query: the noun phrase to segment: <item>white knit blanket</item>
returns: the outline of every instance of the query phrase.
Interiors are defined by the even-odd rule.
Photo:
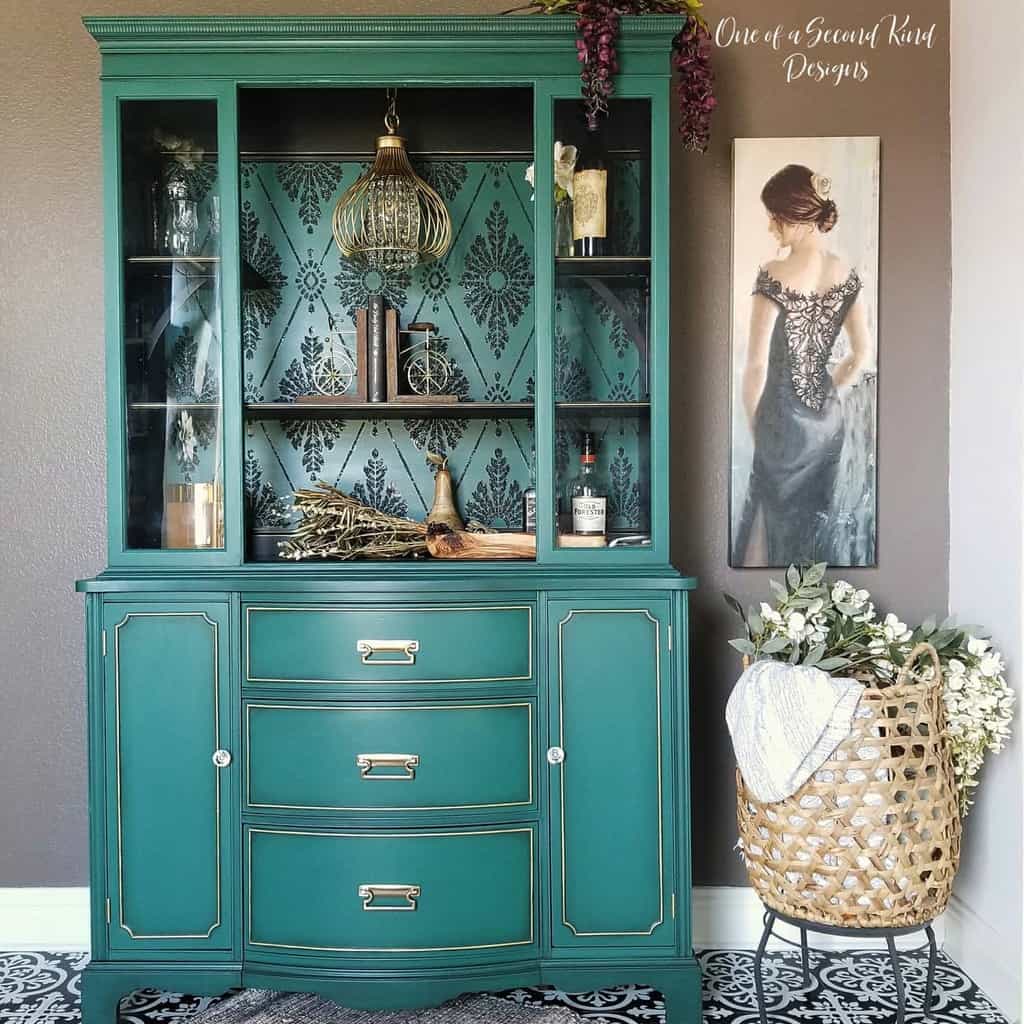
[[[861,684],[851,679],[832,677],[820,669],[767,660],[752,663],[737,680],[727,704],[726,719],[733,743],[736,760],[748,788],[759,801],[766,803],[779,801],[793,794],[828,758],[848,735],[863,689]]]

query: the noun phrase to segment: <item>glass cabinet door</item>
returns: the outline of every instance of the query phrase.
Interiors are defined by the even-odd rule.
[[[554,99],[552,110],[553,149],[556,162],[552,202],[552,351],[551,388],[552,548],[568,557],[608,557],[613,550],[651,553],[654,538],[654,477],[662,468],[653,462],[657,429],[664,429],[664,402],[659,406],[652,384],[658,372],[652,311],[653,269],[668,257],[665,244],[652,245],[652,97],[613,99],[598,131],[587,131],[582,103],[575,97]]]
[[[221,252],[221,213],[218,180],[218,107],[216,99],[121,99],[119,106],[119,165],[124,434],[123,471],[123,542],[125,549],[221,549],[225,546]]]

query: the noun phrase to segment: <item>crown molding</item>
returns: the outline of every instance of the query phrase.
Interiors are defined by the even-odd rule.
[[[327,43],[357,41],[361,43],[378,41],[394,44],[395,39],[486,37],[495,40],[563,40],[575,34],[575,18],[569,15],[542,15],[432,16],[410,15],[406,16],[165,16],[142,17],[122,16],[84,17],[83,24],[100,45],[108,44],[173,42],[187,43],[275,41],[279,43],[300,42],[307,46],[312,41]],[[625,40],[648,38],[669,40],[680,30],[682,18],[671,15],[646,15],[621,18],[620,33]]]

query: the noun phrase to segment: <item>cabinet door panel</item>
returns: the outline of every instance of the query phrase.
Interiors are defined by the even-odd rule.
[[[552,745],[564,751],[564,760],[550,767],[552,826],[552,943],[554,947],[635,947],[639,950],[674,945],[674,859],[671,854],[671,759],[669,755],[670,703],[668,642],[669,602],[644,600],[634,603],[620,601],[550,602],[551,653]]]
[[[228,777],[237,768],[214,766],[213,751],[228,746],[228,618],[226,605],[114,604],[105,607],[106,655],[106,710],[110,912],[109,939],[111,950],[170,949],[220,950],[232,948],[230,846]]]

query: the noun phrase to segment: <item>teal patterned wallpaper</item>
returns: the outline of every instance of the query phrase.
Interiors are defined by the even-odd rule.
[[[402,324],[429,319],[438,325],[455,378],[450,388],[463,401],[521,401],[533,399],[535,366],[533,236],[534,204],[523,161],[433,161],[422,163],[418,171],[439,191],[452,213],[454,241],[445,259],[405,272],[381,273],[344,261],[334,243],[330,220],[336,201],[366,168],[357,162],[250,162],[242,164],[242,253],[271,286],[243,292],[243,347],[246,402],[291,401],[313,391],[311,373],[332,317],[346,329],[371,292],[380,290]],[[532,419],[477,419],[455,416],[336,420],[313,418],[272,420],[250,417],[246,433],[245,478],[252,525],[266,525],[293,490],[324,479],[382,510],[422,519],[432,501],[433,473],[424,456],[427,449],[448,453],[463,514],[498,528],[520,528],[522,491],[529,485],[534,444]],[[625,335],[620,317],[610,305],[585,299],[578,286],[559,290],[556,319],[558,397],[603,399],[642,397],[642,356]],[[641,467],[636,419],[590,425],[604,437],[609,476],[616,457],[622,500],[613,504],[613,524],[635,530],[643,526],[637,493]],[[568,465],[581,421],[560,420],[559,461]],[[631,192],[625,185],[615,193],[626,206]],[[639,242],[627,236],[619,244],[635,247]],[[616,221],[632,232],[629,216]],[[622,293],[627,307],[638,298]]]

